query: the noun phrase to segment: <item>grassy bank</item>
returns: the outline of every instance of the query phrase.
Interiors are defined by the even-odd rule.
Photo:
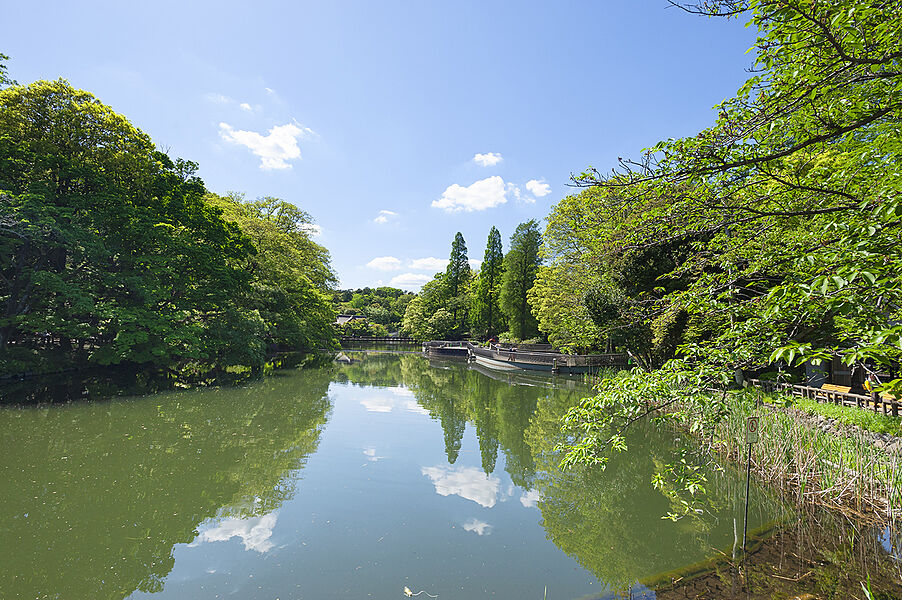
[[[894,417],[856,407],[819,402],[813,399],[792,397],[784,395],[767,395],[764,400],[766,403],[785,406],[791,406],[811,415],[819,415],[833,419],[845,425],[853,425],[875,433],[888,434],[898,436],[902,435],[902,417]]]

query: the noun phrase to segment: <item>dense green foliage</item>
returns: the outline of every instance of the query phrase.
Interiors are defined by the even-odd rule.
[[[490,229],[483,261],[477,274],[471,271],[467,258],[465,241],[460,233],[456,234],[452,246],[450,262],[444,273],[436,273],[433,280],[426,283],[419,294],[407,307],[404,318],[404,332],[417,339],[460,339],[464,337],[487,339],[499,335],[514,341],[521,341],[538,338],[539,333],[531,302],[530,295],[542,258],[540,253],[542,237],[535,220],[520,224],[511,238],[511,249],[504,255],[500,232],[494,227]]]
[[[50,370],[85,361],[100,364],[139,363],[162,368],[179,368],[190,363],[261,366],[267,351],[276,345],[302,349],[331,343],[331,306],[323,294],[333,281],[326,250],[311,242],[299,226],[310,219],[301,213],[291,213],[287,204],[269,200],[248,204],[220,199],[221,207],[212,205],[194,164],[156,151],[149,137],[91,95],[59,80],[0,90],[0,312],[0,371]]]
[[[616,192],[603,187],[591,187],[558,203],[549,217],[544,239],[543,251],[548,262],[541,268],[530,298],[542,329],[551,340],[562,347],[606,349],[627,352],[645,368],[653,368],[674,355],[677,343],[703,325],[697,317],[690,320],[686,310],[669,301],[675,292],[685,290],[687,276],[671,273],[690,252],[691,245],[688,240],[680,239],[637,247],[620,246],[611,238],[624,226],[622,212],[612,208],[620,199]]]
[[[219,196],[209,192],[204,198],[208,203],[222,210],[222,218],[238,224],[242,232],[250,238],[257,251],[242,267],[251,274],[251,290],[246,299],[246,306],[261,316],[265,326],[264,339],[272,346],[287,349],[308,349],[330,345],[335,314],[331,304],[331,289],[338,280],[330,267],[328,250],[311,240],[307,229],[313,218],[293,204],[270,197],[247,202],[239,195]]]
[[[0,88],[16,84],[16,82],[9,77],[8,72],[8,67],[3,63],[10,58],[6,55],[0,52]]]
[[[574,300],[582,308],[569,310],[540,304],[538,312],[550,336],[587,344],[607,335],[642,359],[645,367],[664,366],[653,372],[637,370],[630,377],[602,382],[598,395],[570,414],[568,421],[580,438],[569,459],[605,462],[610,450],[623,447],[622,428],[654,407],[689,398],[699,405],[697,426],[711,426],[729,412],[721,397],[698,392],[732,383],[736,371],[837,359],[870,373],[891,373],[881,389],[902,392],[898,366],[902,353],[902,203],[900,199],[902,144],[902,5],[898,2],[879,3],[752,0],[746,3],[723,0],[687,8],[712,15],[747,16],[759,33],[754,76],[733,97],[719,106],[717,123],[694,137],[659,142],[638,161],[623,161],[619,172],[606,176],[591,168],[575,180],[591,189],[558,205],[549,220],[549,271],[539,281],[553,296]],[[552,276],[564,270],[571,256],[580,261],[578,278],[591,284],[584,294],[574,282]]]
[[[469,263],[466,244],[462,234],[457,232],[452,243],[450,258],[446,271],[446,276],[450,297],[457,297],[468,281],[471,275],[471,271]]]

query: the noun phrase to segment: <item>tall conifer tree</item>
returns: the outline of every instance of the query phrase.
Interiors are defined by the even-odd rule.
[[[499,304],[504,259],[501,235],[497,228],[493,226],[490,231],[488,238],[483,261],[479,273],[479,278],[473,306],[473,316],[474,331],[489,338],[498,333],[502,326],[503,317]]]
[[[500,306],[508,320],[512,337],[522,340],[534,337],[538,334],[538,326],[536,318],[532,313],[527,300],[528,291],[533,287],[541,258],[539,252],[542,238],[535,220],[519,224],[511,238],[509,252],[504,258],[504,270],[500,295]]]
[[[462,286],[469,278],[471,269],[468,260],[466,243],[461,233],[457,232],[454,240],[452,244],[450,259],[446,272],[449,293],[452,298],[459,295]]]
[[[471,276],[471,270],[468,260],[466,243],[462,234],[458,231],[452,244],[450,259],[445,276],[446,285],[449,297],[447,308],[451,312],[453,320],[453,336],[458,337],[465,331],[468,320],[468,304],[469,284]]]

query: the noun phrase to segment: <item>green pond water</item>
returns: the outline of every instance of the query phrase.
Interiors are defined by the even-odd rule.
[[[741,535],[745,480],[734,471],[710,472],[709,498],[702,512],[675,522],[663,518],[675,500],[651,485],[653,474],[690,445],[687,439],[644,423],[631,430],[629,452],[615,458],[604,473],[592,468],[559,471],[560,417],[590,390],[573,379],[496,373],[458,362],[431,362],[418,355],[348,353],[353,363],[284,371],[244,385],[34,407],[0,407],[0,598],[132,599],[153,598],[257,598],[261,599],[402,598],[404,586],[446,599],[492,598],[552,598],[603,598],[707,559],[721,551],[730,554]],[[782,518],[780,502],[753,485],[749,529]]]

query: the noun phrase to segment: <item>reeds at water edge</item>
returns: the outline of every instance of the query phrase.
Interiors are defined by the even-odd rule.
[[[744,436],[747,418],[753,414],[760,417],[759,441],[751,446],[751,465],[758,477],[781,488],[802,503],[814,502],[863,516],[896,519],[902,509],[902,457],[877,447],[863,433],[852,431],[844,435],[822,430],[791,412],[775,406],[756,404],[738,399],[707,439],[716,453],[724,454],[744,465],[749,458]]]

